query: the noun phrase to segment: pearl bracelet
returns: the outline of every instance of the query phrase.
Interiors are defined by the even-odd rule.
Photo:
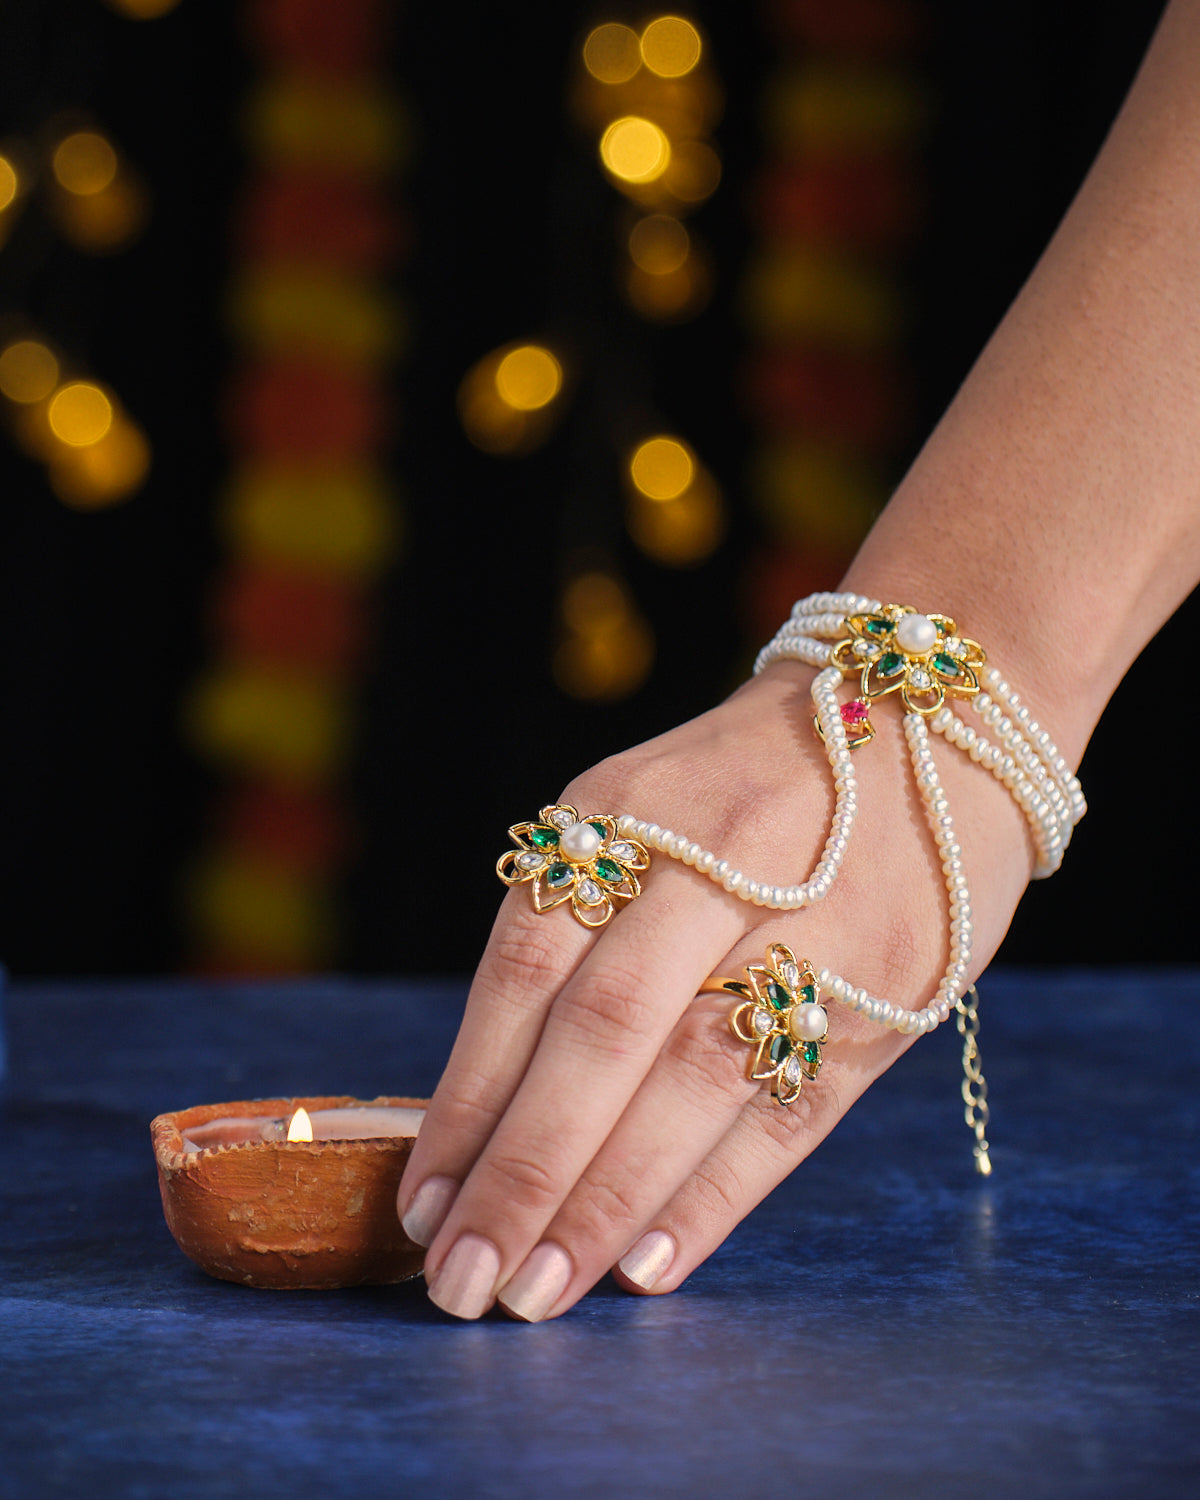
[[[903,1034],[923,1034],[963,1009],[973,939],[972,906],[952,816],[932,757],[930,729],[964,751],[1006,787],[1029,824],[1036,852],[1036,878],[1056,871],[1086,806],[1079,782],[1056,747],[975,642],[960,637],[952,620],[848,593],[822,593],[797,602],[788,619],[756,659],[755,674],[779,659],[797,660],[820,669],[811,687],[816,725],[826,749],[836,793],[835,811],[822,854],[808,880],[788,887],[753,879],[686,836],[624,813],[616,819],[621,834],[691,866],[740,899],[774,910],[793,911],[820,901],[830,890],[845,858],[857,811],[857,787],[851,750],[875,735],[868,716],[875,701],[898,691],[906,706],[903,725],[918,790],[942,865],[949,912],[949,962],[932,1000],[916,1011],[874,996],[825,968],[817,976],[820,988],[850,1009]],[[860,697],[843,706],[836,690],[855,671],[860,675]],[[945,700],[967,698],[982,727],[970,728]]]

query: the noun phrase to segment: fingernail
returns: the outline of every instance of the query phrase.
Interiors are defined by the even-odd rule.
[[[515,1317],[528,1322],[537,1322],[544,1318],[565,1291],[573,1273],[573,1264],[567,1253],[558,1245],[548,1242],[536,1246],[511,1279],[499,1293],[497,1299],[505,1310]]]
[[[419,1246],[429,1247],[445,1220],[458,1190],[458,1183],[446,1176],[434,1176],[426,1179],[417,1190],[401,1220],[402,1226],[409,1239]]]
[[[673,1236],[661,1230],[647,1232],[618,1262],[619,1268],[627,1277],[645,1290],[650,1290],[668,1271],[676,1255],[677,1246]]]
[[[428,1289],[429,1298],[442,1310],[458,1318],[471,1319],[480,1317],[491,1306],[500,1270],[500,1256],[495,1246],[479,1235],[465,1234],[455,1242]]]

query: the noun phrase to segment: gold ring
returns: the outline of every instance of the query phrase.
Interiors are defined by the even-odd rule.
[[[804,1081],[816,1079],[822,1063],[821,1045],[827,1040],[828,1014],[819,1000],[819,988],[810,962],[798,959],[785,944],[771,944],[767,950],[765,965],[746,965],[743,980],[714,975],[704,982],[698,993],[726,993],[739,997],[740,1002],[729,1014],[729,1025],[734,1037],[756,1049],[746,1068],[750,1080],[770,1080],[773,1097],[785,1107],[799,1099]]]
[[[499,858],[496,868],[499,877],[508,887],[528,883],[535,912],[542,913],[569,901],[574,918],[591,929],[605,925],[620,906],[632,900],[642,892],[637,873],[649,869],[650,855],[640,842],[620,835],[614,815],[592,813],[582,818],[574,807],[565,804],[542,807],[538,821],[514,824],[507,832],[516,845]]]

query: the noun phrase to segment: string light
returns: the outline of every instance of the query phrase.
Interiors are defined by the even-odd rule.
[[[498,364],[495,377],[496,387],[501,399],[518,411],[535,411],[546,407],[558,394],[562,386],[562,366],[548,349],[535,345],[521,345],[505,354]]]
[[[51,399],[47,415],[51,430],[61,442],[71,447],[84,447],[96,443],[106,435],[113,423],[113,406],[109,396],[98,386],[88,381],[74,381],[62,386]]]
[[[607,23],[594,28],[589,34],[583,46],[583,60],[588,73],[599,82],[611,85],[622,84],[633,78],[642,65],[641,43],[637,33],[627,26],[617,23]]]
[[[690,73],[700,61],[703,46],[697,29],[690,21],[678,16],[662,16],[652,21],[645,27],[640,40],[641,58],[650,71],[664,79],[678,79]]]
[[[686,227],[675,217],[664,214],[653,214],[639,220],[629,234],[629,253],[634,264],[650,275],[663,276],[676,271],[684,264],[690,252],[690,238]]]
[[[565,376],[560,360],[542,345],[524,343],[505,346],[484,356],[464,376],[458,391],[458,409],[463,429],[470,441],[484,452],[513,456],[530,453],[545,441],[555,424]]]
[[[553,657],[554,676],[559,688],[570,696],[589,701],[608,702],[624,698],[641,686],[648,676],[654,659],[654,636],[648,624],[637,611],[623,582],[610,572],[596,568],[577,575],[565,585],[560,608],[565,634]]]
[[[30,405],[44,401],[56,388],[59,378],[59,363],[57,357],[45,344],[33,339],[22,339],[10,343],[0,354],[0,392],[11,401],[23,405]]]
[[[608,126],[601,139],[600,154],[605,167],[619,180],[635,184],[651,183],[666,171],[671,159],[671,145],[664,131],[651,120],[635,116],[623,116]]]
[[[668,500],[677,497],[689,486],[695,473],[694,457],[689,447],[677,438],[659,436],[643,442],[634,452],[629,463],[630,478],[637,490],[651,500]]]
[[[112,184],[117,175],[119,163],[116,151],[105,137],[94,131],[76,131],[65,137],[55,149],[52,159],[53,172],[61,187],[72,194],[88,196],[102,192]]]

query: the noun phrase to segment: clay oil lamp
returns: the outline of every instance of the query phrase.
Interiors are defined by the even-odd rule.
[[[406,1237],[396,1214],[396,1191],[424,1113],[425,1100],[390,1098],[365,1101],[342,1097],[258,1100],[202,1105],[157,1117],[150,1125],[166,1222],[183,1252],[212,1276],[259,1288],[316,1289],[401,1282],[419,1275],[425,1252]]]

